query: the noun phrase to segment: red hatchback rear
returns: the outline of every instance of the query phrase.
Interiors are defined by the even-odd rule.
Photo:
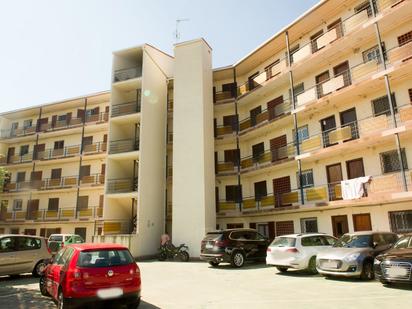
[[[126,247],[115,244],[73,244],[65,247],[56,255],[51,264],[49,264],[40,280],[40,289],[43,295],[50,295],[57,303],[59,308],[71,308],[89,303],[104,302],[110,301],[119,304],[127,305],[128,308],[138,308],[140,301],[141,281],[139,269],[128,249]]]

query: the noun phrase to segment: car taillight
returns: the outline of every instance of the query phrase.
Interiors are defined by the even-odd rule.
[[[271,252],[271,248],[268,247],[267,250],[267,252]]]
[[[285,251],[287,252],[294,253],[298,253],[299,251],[295,248],[289,248]]]
[[[225,240],[221,241],[217,240],[216,242],[215,240],[215,246],[222,247],[226,247],[228,244],[228,240]]]
[[[140,270],[138,266],[137,265],[135,266],[129,270],[129,274],[131,275],[135,275],[137,277],[141,276],[140,275]]]

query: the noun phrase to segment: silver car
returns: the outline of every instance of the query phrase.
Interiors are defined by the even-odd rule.
[[[389,232],[369,232],[362,232],[348,233],[344,235],[335,243],[333,247],[322,252],[317,255],[316,266],[319,273],[325,276],[334,276],[357,277],[366,280],[370,280],[374,278],[373,262],[375,256],[391,248],[398,238],[396,234]]]
[[[35,277],[40,276],[46,266],[48,261],[51,257],[45,238],[26,235],[0,235],[0,275],[14,275],[31,272]]]

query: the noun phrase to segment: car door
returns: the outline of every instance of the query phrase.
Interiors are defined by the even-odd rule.
[[[67,255],[68,248],[62,248],[55,257],[52,264],[49,268],[47,274],[47,289],[50,294],[53,298],[57,299],[58,288],[60,283],[60,277],[63,264],[64,266],[64,261],[63,257],[66,253]]]
[[[32,272],[36,264],[43,257],[40,256],[41,250],[40,251],[41,245],[41,240],[36,238],[30,237],[18,236],[16,238],[16,242],[18,253],[16,256],[16,264],[19,268],[21,273],[26,272]]]
[[[301,240],[302,252],[305,257],[305,260],[309,263],[310,258],[317,255],[320,251],[322,251],[323,246],[323,242],[322,241],[321,236],[318,236],[314,235],[316,236],[312,236],[302,237]]]
[[[376,256],[383,252],[387,250],[391,247],[391,244],[386,241],[383,233],[376,233],[378,234],[373,234],[373,248],[372,252],[373,256]]]
[[[3,275],[16,274],[14,266],[16,253],[15,246],[15,237],[9,236],[4,237],[0,238],[0,275]]]

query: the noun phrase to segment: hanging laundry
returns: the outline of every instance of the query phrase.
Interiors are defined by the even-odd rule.
[[[345,180],[341,181],[342,197],[344,200],[348,200],[357,199],[363,197],[365,192],[364,191],[364,184],[370,181],[371,180],[371,176],[363,176],[365,177],[360,177],[348,180]]]

